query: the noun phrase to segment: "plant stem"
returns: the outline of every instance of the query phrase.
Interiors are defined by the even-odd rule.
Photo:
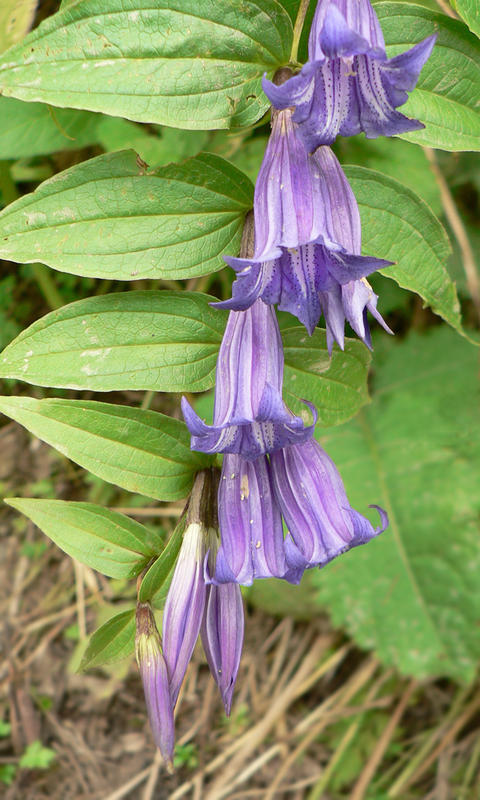
[[[293,63],[297,63],[298,59],[298,53],[299,45],[307,12],[309,6],[310,0],[301,0],[294,26],[291,54],[290,58]]]
[[[30,265],[32,272],[32,274],[50,309],[53,310],[60,308],[64,305],[64,301],[53,280],[49,269],[43,264],[36,262]]]
[[[38,263],[32,263],[31,268],[33,277],[52,311],[64,305],[64,301],[51,276],[50,271],[45,265]],[[0,161],[0,189],[5,206],[19,199],[20,195],[10,173],[10,165],[8,161]]]
[[[5,206],[15,201],[19,196],[19,194],[10,173],[10,163],[7,161],[0,161],[0,191],[2,195],[3,202]]]

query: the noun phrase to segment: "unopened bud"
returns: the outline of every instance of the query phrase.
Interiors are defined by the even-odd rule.
[[[135,643],[136,657],[142,679],[149,721],[154,740],[164,759],[168,770],[173,772],[174,725],[173,708],[170,691],[167,669],[162,650],[162,645],[151,607],[148,603],[139,603],[136,609],[136,639]]]

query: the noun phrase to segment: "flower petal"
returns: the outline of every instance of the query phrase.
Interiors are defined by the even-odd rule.
[[[136,617],[136,639],[135,644],[136,656],[143,685],[149,721],[154,741],[171,771],[172,767],[174,744],[174,720],[168,673],[162,650],[160,638],[150,606],[142,603],[137,606]]]
[[[206,593],[203,569],[205,554],[205,531],[199,523],[191,523],[186,530],[165,604],[163,620],[163,650],[169,676],[171,699],[174,706],[199,633],[203,615]]]
[[[242,651],[244,628],[244,615],[242,598],[240,588],[237,584],[231,583],[217,585],[208,585],[207,590],[207,596],[204,615],[201,630],[201,637],[206,657],[212,674],[219,687],[227,716],[230,714],[232,699]]]
[[[295,442],[305,441],[311,434],[311,428],[306,428],[301,418],[293,415],[285,405],[282,398],[283,368],[283,347],[274,309],[259,299],[246,311],[231,311],[220,349],[217,365],[214,418],[213,425],[209,426],[198,417],[186,399],[182,397],[182,408],[186,422],[192,435],[191,444],[192,449],[210,453],[218,452],[242,454],[243,458],[254,459],[263,454]]]
[[[297,569],[301,566],[303,557],[305,567],[322,566],[351,547],[365,542],[381,531],[375,530],[368,521],[350,507],[341,478],[333,462],[316,441],[312,440],[302,445],[290,447],[271,455],[272,474],[275,493],[291,537],[286,540],[286,559]]]
[[[217,557],[214,580],[218,582],[235,582],[245,585],[251,585],[254,579],[268,577],[283,577],[287,569],[283,546],[283,531],[280,511],[273,493],[269,466],[266,457],[261,457],[254,461],[248,461],[236,455],[225,455],[224,458],[218,496],[218,508],[221,542]]]

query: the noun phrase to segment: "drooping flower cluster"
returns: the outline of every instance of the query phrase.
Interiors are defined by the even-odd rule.
[[[370,346],[370,338],[366,315],[367,309],[389,331],[376,309],[377,298],[364,277],[374,271],[389,266],[391,262],[361,255],[361,227],[358,207],[352,190],[332,150],[324,145],[309,155],[298,133],[291,108],[272,114],[272,131],[255,188],[255,252],[251,258],[225,258],[237,273],[232,299],[218,305],[234,309],[247,309],[259,298],[295,315],[311,335],[323,312],[326,325],[328,346],[331,352],[334,340],[343,348],[345,319],[360,337]]]
[[[307,568],[322,567],[349,549],[370,541],[388,526],[387,514],[377,505],[381,523],[375,529],[367,518],[351,507],[336,466],[314,437],[316,410],[305,400],[305,415],[295,416],[287,407],[282,397],[284,360],[282,342],[274,306],[297,317],[311,335],[323,314],[329,352],[336,342],[343,349],[345,320],[365,343],[371,348],[367,311],[391,333],[376,308],[378,299],[365,277],[391,262],[361,254],[361,225],[356,199],[339,163],[329,146],[338,134],[351,135],[363,130],[367,136],[392,135],[424,126],[395,110],[404,103],[435,43],[432,36],[400,56],[387,60],[382,32],[369,0],[318,0],[309,42],[309,61],[299,73],[280,85],[264,80],[264,89],[273,104],[272,130],[256,185],[254,203],[254,237],[250,215],[247,219],[239,258],[225,258],[236,272],[231,299],[217,305],[231,309],[218,358],[213,425],[206,424],[183,398],[182,407],[194,450],[223,454],[221,476],[214,470],[199,473],[188,506],[186,530],[164,610],[163,642],[144,608],[138,618],[137,651],[154,739],[169,764],[173,754],[173,709],[199,633],[210,669],[219,687],[227,715],[230,710],[243,642],[243,610],[239,585],[251,585],[256,578],[275,577],[297,584]]]

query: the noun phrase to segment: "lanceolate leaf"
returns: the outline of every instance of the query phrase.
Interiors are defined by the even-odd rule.
[[[445,265],[451,253],[450,245],[444,229],[425,203],[409,189],[393,179],[371,170],[359,167],[346,167],[345,171],[354,191],[359,205],[362,222],[362,249],[365,254],[373,254],[377,257],[387,259],[397,263],[381,272],[386,276],[394,280],[402,287],[420,295],[427,305],[457,330],[462,333],[460,310],[455,285],[450,279]]]
[[[314,404],[317,410],[319,423],[326,426],[339,424],[349,419],[364,405],[369,401],[367,384],[368,370],[371,359],[368,349],[359,341],[346,339],[344,352],[335,347],[331,359],[328,353],[325,330],[316,329],[311,337],[306,333],[305,328],[296,326],[282,331],[285,357],[284,395],[287,405],[297,414],[306,408],[300,399],[305,398]]]
[[[95,631],[91,637],[88,646],[81,663],[81,669],[84,670],[113,663],[132,654],[135,646],[135,632],[136,628],[135,617],[135,609],[130,609],[116,615]]]
[[[214,385],[217,354],[227,317],[226,311],[211,308],[209,304],[214,298],[198,293],[163,291],[137,291],[94,297],[73,303],[49,314],[21,333],[0,355],[0,376],[20,379],[39,385],[103,391],[120,390],[149,390],[169,392],[194,392],[206,390]]]
[[[149,569],[142,580],[138,595],[138,602],[146,602],[152,599],[155,594],[163,587],[174,567],[178,553],[179,553],[186,525],[186,517],[184,513],[179,521],[173,533],[164,550],[161,554]]]
[[[97,476],[132,492],[137,492],[161,500],[173,500],[185,497],[192,486],[195,472],[211,462],[205,455],[190,450],[190,437],[184,423],[156,412],[93,401],[76,401],[57,399],[36,400],[28,397],[1,397],[0,411],[20,423],[36,436],[54,447],[60,452]]]
[[[90,503],[23,498],[9,498],[4,501],[30,518],[45,534],[70,556],[110,577],[119,578],[131,578],[139,574],[151,558],[156,555],[148,529],[137,522],[121,514]]]
[[[480,468],[480,429],[478,423],[478,355],[474,347],[443,326],[421,336],[412,334],[406,342],[392,341],[383,360],[377,358],[373,403],[339,431],[332,428],[321,434],[321,441],[341,472],[351,504],[364,514],[368,503],[377,503],[388,510],[391,527],[368,545],[356,549],[310,577],[318,591],[318,600],[331,609],[335,623],[345,625],[362,647],[375,649],[381,659],[398,667],[402,672],[420,677],[446,675],[462,680],[472,680],[480,657],[478,576],[480,569],[480,540],[478,535]]]
[[[453,0],[454,7],[473,33],[480,37],[480,8],[478,0]]]
[[[404,134],[404,138],[417,143],[447,150],[480,150],[480,113],[478,102],[480,91],[480,42],[463,23],[447,16],[410,3],[385,2],[376,4],[375,9],[384,32],[388,55],[393,56],[407,49],[432,33],[437,33],[437,40],[431,56],[423,68],[416,88],[400,110],[408,116],[420,119],[426,125],[425,129]]]
[[[279,65],[288,61],[292,34],[291,18],[275,0],[229,0],[225,3],[206,0],[85,0],[73,4],[46,20],[21,43],[8,51],[0,63],[0,91],[23,100],[44,102],[61,107],[82,108],[137,120],[193,129],[223,128],[252,124],[268,109],[268,102],[261,89],[261,76],[265,71],[271,75]]]
[[[245,213],[251,207],[253,188],[249,180],[228,162],[213,154],[202,154],[179,165],[171,165],[149,171],[132,151],[122,151],[98,157],[67,170],[44,182],[36,191],[17,200],[0,214],[0,257],[19,262],[40,261],[58,270],[86,276],[125,280],[148,278],[184,278],[206,274],[223,266],[222,253],[237,253]]]

